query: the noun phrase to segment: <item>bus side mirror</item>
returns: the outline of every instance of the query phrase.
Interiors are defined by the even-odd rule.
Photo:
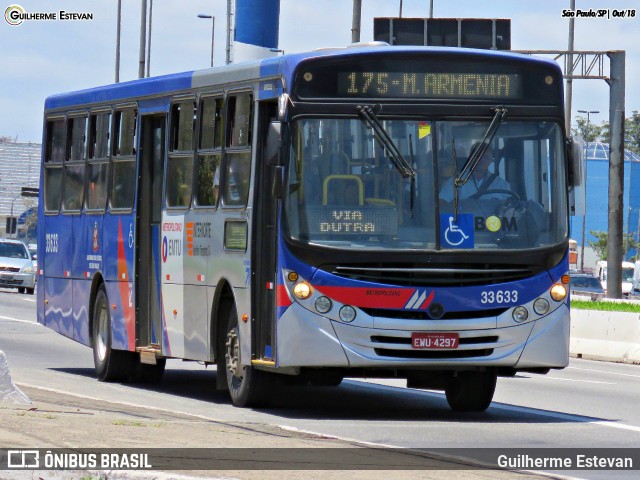
[[[280,121],[274,121],[269,124],[266,145],[266,160],[268,166],[277,166],[281,165],[281,154],[280,154],[282,142],[282,135],[281,131],[282,125]]]
[[[575,216],[583,216],[586,212],[586,174],[584,154],[584,144],[581,137],[567,139],[566,151],[568,164],[568,171],[569,201],[570,215]]]

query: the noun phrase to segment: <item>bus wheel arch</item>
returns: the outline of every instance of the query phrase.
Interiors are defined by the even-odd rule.
[[[239,322],[236,303],[232,288],[228,282],[222,281],[218,285],[213,311],[215,316],[212,322],[212,330],[216,329],[211,340],[215,341],[216,351],[216,385],[219,390],[227,390],[235,407],[256,407],[268,405],[270,398],[270,388],[273,382],[273,376],[249,366],[243,367],[240,363],[240,339],[238,326]]]
[[[91,327],[90,334],[93,353],[95,370],[98,380],[106,382],[127,380],[136,372],[137,360],[135,352],[112,349],[112,324],[108,298],[104,282],[98,282],[91,310]]]

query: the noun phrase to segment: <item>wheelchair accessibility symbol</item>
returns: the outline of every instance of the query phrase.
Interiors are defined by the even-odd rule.
[[[440,237],[441,243],[444,248],[473,248],[474,242],[473,215],[469,214],[461,214],[457,216],[457,221],[454,221],[454,216],[451,214],[441,214],[441,233]]]

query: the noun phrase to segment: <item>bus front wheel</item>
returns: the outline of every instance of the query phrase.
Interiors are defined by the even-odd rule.
[[[137,360],[134,352],[112,349],[111,319],[107,294],[104,285],[101,285],[97,292],[93,310],[92,341],[94,362],[97,379],[101,381],[117,381],[126,380],[136,373]]]
[[[446,398],[449,405],[454,411],[479,412],[484,411],[488,408],[493,398],[496,385],[497,375],[494,369],[488,369],[484,371],[479,371],[459,372],[450,379],[445,389]]]
[[[270,392],[273,382],[273,377],[266,372],[258,370],[250,366],[242,366],[240,362],[240,343],[237,312],[235,305],[229,310],[225,346],[225,365],[227,384],[233,405],[239,407],[255,407],[266,406],[270,399]]]

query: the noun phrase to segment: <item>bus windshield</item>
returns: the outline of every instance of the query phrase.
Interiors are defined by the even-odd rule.
[[[351,249],[402,249],[431,250],[462,249],[524,249],[555,245],[565,240],[568,232],[564,148],[561,126],[553,122],[524,120],[503,120],[490,140],[482,143],[490,121],[454,121],[423,119],[379,119],[379,125],[385,132],[376,132],[369,123],[359,118],[302,118],[294,122],[286,194],[286,226],[292,240],[322,246]],[[463,177],[467,181],[460,184],[460,171],[477,149],[471,174]],[[405,160],[411,174],[397,166],[398,155]],[[457,180],[457,200],[454,194]]]

